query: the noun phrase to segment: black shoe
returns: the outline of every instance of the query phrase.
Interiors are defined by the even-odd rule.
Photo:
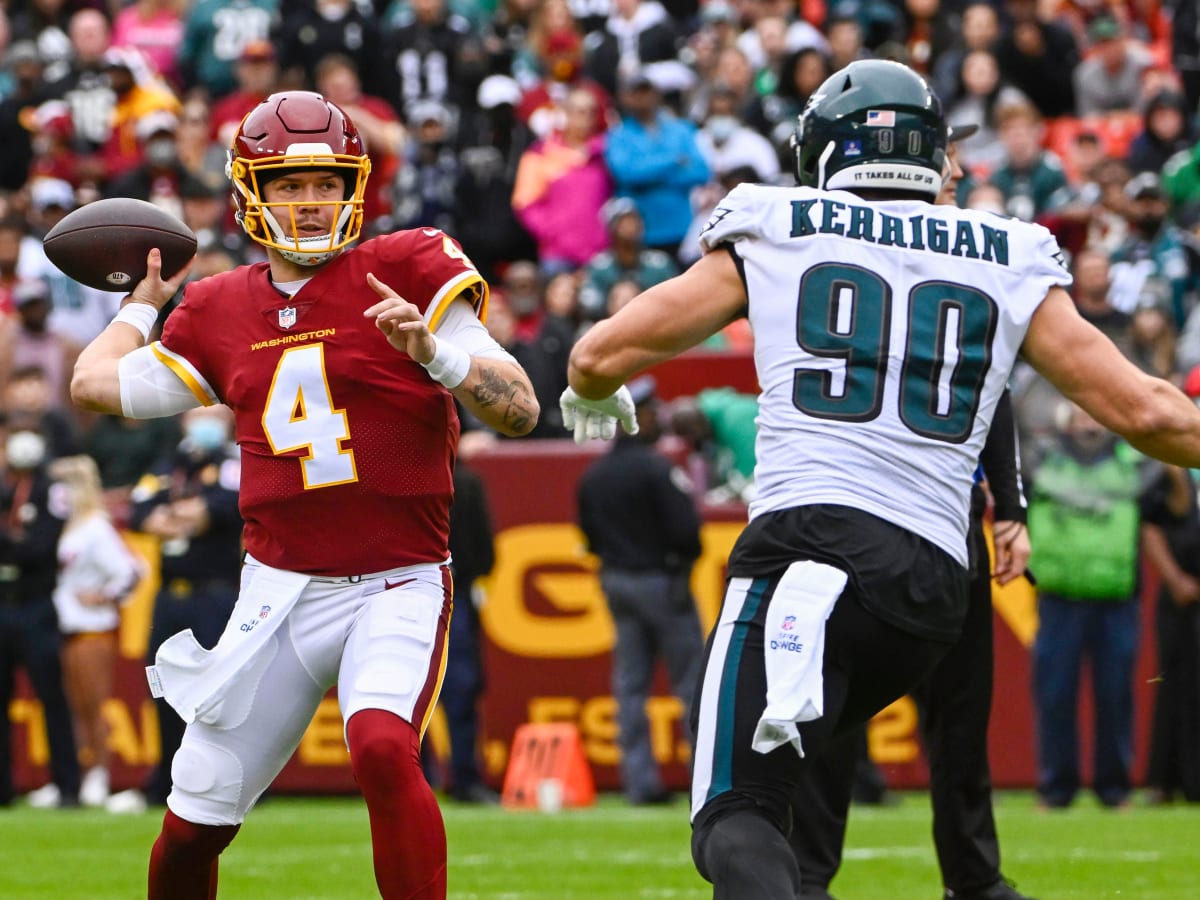
[[[944,900],[1036,900],[1015,890],[1015,885],[1006,878],[1002,877],[990,886],[984,889],[968,891],[957,891],[947,888],[944,893]]]
[[[500,795],[483,783],[477,783],[461,788],[453,788],[448,792],[448,796],[457,802],[484,805],[496,805],[500,803]]]

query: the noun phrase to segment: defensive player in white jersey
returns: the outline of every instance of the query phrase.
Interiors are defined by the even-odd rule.
[[[731,554],[727,589],[693,714],[697,721],[692,794],[693,858],[719,898],[795,898],[801,878],[784,836],[791,823],[791,788],[806,756],[907,692],[946,651],[959,632],[967,603],[966,539],[970,480],[996,404],[1018,353],[1073,400],[1145,453],[1185,466],[1200,466],[1200,411],[1175,388],[1134,368],[1104,336],[1078,316],[1065,288],[1070,282],[1055,239],[1042,227],[975,211],[932,205],[943,180],[947,131],[939,101],[922,78],[902,64],[855,61],[821,85],[800,117],[795,150],[798,188],[740,185],[716,207],[700,240],[706,255],[684,274],[650,289],[587,334],[572,351],[563,415],[578,439],[608,435],[632,413],[624,382],[637,372],[693,346],[741,314],[751,322],[760,387],[755,498],[748,523]]]

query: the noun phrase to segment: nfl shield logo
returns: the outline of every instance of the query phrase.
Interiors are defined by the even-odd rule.
[[[278,320],[280,328],[289,329],[296,323],[297,315],[296,308],[288,306],[278,311]]]

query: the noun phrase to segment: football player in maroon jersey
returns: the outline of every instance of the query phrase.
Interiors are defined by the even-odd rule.
[[[437,803],[422,774],[419,743],[439,691],[451,605],[447,534],[459,424],[454,399],[495,430],[515,437],[533,429],[540,411],[526,374],[483,328],[489,288],[454,239],[434,228],[397,232],[351,247],[362,229],[364,193],[370,165],[357,129],[342,110],[313,92],[275,93],[246,116],[233,140],[228,166],[239,223],[266,250],[269,260],[189,283],[157,342],[145,345],[159,312],[186,280],[186,270],[164,281],[159,251],[149,253],[147,275],[124,301],[117,317],[80,355],[72,383],[73,399],[85,408],[137,418],[171,415],[201,404],[225,403],[234,410],[242,461],[241,507],[246,555],[238,604],[216,648],[206,651],[185,631],[166,641],[150,671],[151,691],[166,698],[190,725],[172,766],[173,789],[149,866],[150,900],[200,900],[216,896],[218,855],[291,755],[328,688],[336,684],[353,771],[366,799],[371,825],[376,881],[384,898],[438,898],[446,896],[446,835]]]

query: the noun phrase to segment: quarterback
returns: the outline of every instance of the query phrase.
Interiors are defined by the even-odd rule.
[[[1185,466],[1200,465],[1200,411],[1169,383],[1143,374],[1077,313],[1065,288],[1071,283],[1054,237],[1040,226],[934,203],[947,169],[947,129],[939,100],[920,76],[900,63],[856,61],[824,81],[801,114],[794,144],[797,187],[740,185],[717,205],[700,240],[706,253],[689,271],[648,290],[584,336],[572,351],[563,417],[579,438],[610,434],[630,410],[624,382],[636,372],[696,344],[742,314],[754,331],[759,395],[756,486],[749,522],[731,553],[726,595],[712,635],[693,716],[697,719],[691,806],[694,862],[720,899],[791,898],[802,894],[798,867],[787,842],[794,785],[807,757],[910,690],[950,648],[960,631],[968,600],[967,543],[970,485],[993,414],[1018,353],[1095,418],[1148,454]]]
[[[173,764],[168,809],[148,865],[150,900],[202,900],[216,895],[218,856],[294,750],[325,692],[336,684],[353,771],[369,808],[376,882],[384,898],[444,898],[446,891],[446,843],[440,810],[422,774],[419,744],[440,687],[451,602],[447,524],[459,427],[455,399],[497,431],[520,436],[535,426],[539,410],[528,377],[483,327],[489,288],[454,239],[435,229],[401,231],[358,244],[370,161],[355,125],[342,110],[318,94],[296,91],[273,94],[246,116],[233,138],[227,167],[240,226],[265,249],[269,260],[190,283],[163,326],[161,340],[146,344],[159,312],[185,281],[187,269],[164,282],[158,250],[149,253],[149,270],[110,325],[80,355],[71,385],[74,401],[85,408],[140,418],[171,415],[196,406],[223,403],[233,408],[241,453],[245,559],[238,602],[217,647],[205,651],[186,630],[165,642],[149,672],[151,686],[190,724]]]

